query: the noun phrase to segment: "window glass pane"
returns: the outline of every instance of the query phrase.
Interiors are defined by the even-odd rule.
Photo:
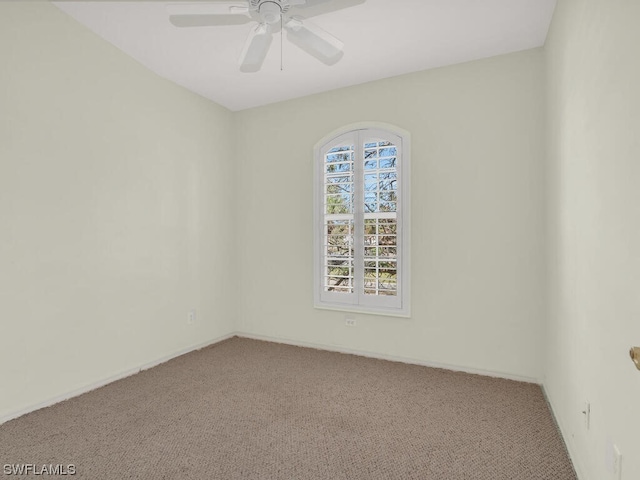
[[[367,191],[376,191],[378,187],[378,176],[377,172],[372,174],[365,174],[364,179],[364,190]]]
[[[365,195],[364,211],[367,213],[372,213],[377,211],[378,209],[377,194],[373,193],[375,194],[369,194]]]
[[[328,151],[328,155],[329,154],[337,152],[351,151],[353,150],[353,146],[337,146]]]
[[[397,190],[397,174],[394,172],[381,172],[379,175],[379,190]]]
[[[378,167],[378,161],[374,159],[375,160],[369,160],[365,161],[365,167],[364,165],[365,170],[377,169]]]
[[[380,202],[379,207],[379,211],[382,212],[396,212],[397,208],[397,206],[396,202]]]
[[[353,177],[351,174],[343,175],[335,174],[337,175],[331,174],[330,176],[329,173],[326,177],[326,184],[340,184],[343,186],[346,184],[353,184]]]
[[[397,155],[397,151],[395,146],[390,146],[392,147],[385,148],[381,148],[379,151],[379,156],[382,157],[394,157]]]
[[[349,183],[328,183],[326,186],[326,194],[339,194],[352,192],[353,188],[353,184]]]
[[[386,158],[382,158],[379,160],[380,164],[380,168],[383,169],[395,168],[396,166],[396,157],[394,156],[395,157]]]
[[[330,194],[325,195],[326,203],[326,214],[348,214],[352,213],[353,209],[353,196],[349,194],[336,195]]]
[[[326,170],[328,174],[335,173],[339,173],[352,171],[353,167],[353,164],[348,162],[342,162],[338,163],[326,163]]]

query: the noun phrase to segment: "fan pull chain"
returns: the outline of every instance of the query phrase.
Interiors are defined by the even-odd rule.
[[[283,70],[283,17],[282,13],[280,17],[281,19],[281,42],[281,49],[280,47],[281,53],[281,63],[280,68],[282,72]]]

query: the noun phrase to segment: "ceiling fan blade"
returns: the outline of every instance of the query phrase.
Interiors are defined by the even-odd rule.
[[[252,20],[250,16],[240,15],[170,15],[169,20],[175,27],[192,27],[215,26],[239,25],[248,23]]]
[[[343,42],[318,26],[299,17],[291,17],[286,21],[285,26],[287,30],[287,38],[297,46],[327,65],[332,65],[338,62],[343,56]]]
[[[304,14],[307,18],[324,14],[352,7],[363,3],[367,0],[288,0],[291,6],[297,9],[304,10]]]
[[[235,25],[244,24],[250,22],[251,18],[249,14],[249,6],[246,1],[230,1],[211,3],[197,3],[171,4],[166,7],[169,14],[170,23],[177,27],[190,27],[213,26]]]
[[[268,24],[259,24],[251,30],[239,59],[240,69],[242,72],[251,73],[259,71],[263,63],[270,46],[273,38],[271,28]]]
[[[178,15],[239,15],[247,14],[249,10],[249,5],[247,1],[240,0],[236,1],[228,1],[201,3],[187,3],[169,4],[166,8],[169,16]]]

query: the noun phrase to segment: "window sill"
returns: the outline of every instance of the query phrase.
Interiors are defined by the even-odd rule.
[[[362,314],[383,316],[401,318],[411,318],[410,310],[406,309],[390,309],[367,307],[362,307],[351,305],[325,304],[315,304],[314,308],[322,310],[328,310],[341,312]]]

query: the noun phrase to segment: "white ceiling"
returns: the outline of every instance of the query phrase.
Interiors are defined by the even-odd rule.
[[[181,2],[75,1],[53,2],[61,9],[156,73],[224,106],[235,111],[388,77],[543,46],[555,6],[557,0],[366,0],[363,4],[313,17],[313,22],[345,42],[345,56],[335,66],[326,66],[283,38],[284,71],[280,70],[280,35],[275,37],[261,71],[256,73],[240,73],[237,61],[252,24],[209,27],[177,28],[169,23],[166,5]]]

